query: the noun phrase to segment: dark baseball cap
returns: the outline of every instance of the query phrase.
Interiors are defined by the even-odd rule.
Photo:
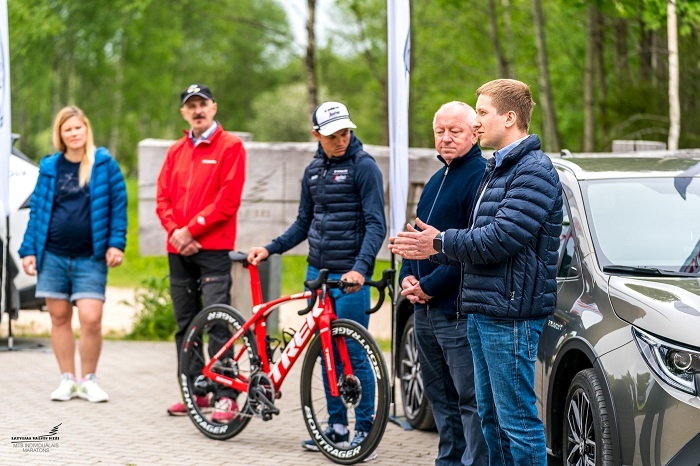
[[[205,85],[201,84],[192,84],[184,90],[181,94],[181,105],[184,105],[189,98],[193,96],[199,96],[205,99],[215,101],[212,93],[209,87]]]

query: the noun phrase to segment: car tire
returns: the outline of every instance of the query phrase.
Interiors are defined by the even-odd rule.
[[[613,466],[613,444],[608,415],[608,407],[603,394],[603,389],[594,369],[586,369],[576,374],[569,387],[566,400],[564,419],[563,458],[563,465],[589,464],[599,466]]]
[[[400,388],[404,413],[410,425],[414,428],[420,430],[435,430],[435,424],[432,412],[432,406],[425,396],[423,382],[420,370],[420,365],[415,337],[413,317],[410,317],[404,329],[400,342],[399,355],[398,376],[400,380]]]

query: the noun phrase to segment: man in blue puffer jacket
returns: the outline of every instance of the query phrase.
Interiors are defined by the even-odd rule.
[[[316,279],[320,269],[329,269],[329,278],[358,284],[347,288],[344,294],[336,289],[330,290],[335,302],[335,310],[338,317],[353,320],[367,328],[370,318],[364,311],[370,308],[370,289],[362,284],[372,276],[376,257],[386,234],[382,173],[374,159],[363,149],[363,145],[350,129],[357,127],[351,120],[346,106],[338,102],[325,102],[317,107],[312,115],[313,135],[319,142],[314,158],[306,168],[302,179],[301,196],[297,219],[283,234],[264,247],[253,247],[249,252],[248,261],[256,265],[272,254],[282,254],[308,238],[309,250],[306,280]],[[352,366],[363,387],[362,397],[356,409],[355,433],[351,442],[348,427],[347,410],[339,400],[328,395],[329,425],[324,434],[335,445],[353,448],[363,440],[373,425],[374,397],[370,365],[359,347],[347,345]],[[317,446],[311,439],[301,444],[306,449],[317,451]]]
[[[393,240],[392,251],[411,259],[428,257],[439,262],[460,262],[462,267],[461,310],[469,314],[468,332],[474,360],[477,403],[488,448],[490,465],[547,465],[547,456],[543,426],[537,412],[534,388],[535,364],[539,338],[547,317],[554,312],[556,301],[556,264],[562,218],[562,193],[560,181],[551,161],[541,150],[539,138],[535,135],[527,136],[534,103],[528,85],[516,80],[500,79],[485,84],[478,89],[476,130],[482,146],[496,149],[493,158],[489,160],[470,229],[441,231],[417,219],[418,230],[401,233]]]

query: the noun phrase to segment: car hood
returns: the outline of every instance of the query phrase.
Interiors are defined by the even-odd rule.
[[[635,278],[619,276],[611,276],[609,280],[610,299],[614,311],[619,318],[643,330],[671,340],[697,346],[697,337],[700,326],[700,278]]]

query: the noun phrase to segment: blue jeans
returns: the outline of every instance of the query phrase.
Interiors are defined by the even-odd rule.
[[[427,309],[422,306],[416,308],[414,315],[414,329],[423,383],[426,397],[431,402],[433,414],[439,434],[439,444],[437,457],[435,461],[435,466],[477,465],[488,466],[488,450],[483,435],[480,420],[477,411],[474,382],[474,368],[471,349],[467,333],[467,318],[448,320],[447,316],[439,309]]]
[[[107,266],[104,258],[98,259],[91,257],[66,257],[45,251],[42,266],[42,270],[38,272],[36,291],[36,296],[41,297],[65,300],[73,303],[81,299],[96,299],[104,302],[107,279]]]
[[[358,377],[362,386],[362,396],[358,405],[355,409],[355,431],[369,432],[373,424],[375,395],[374,380],[370,364],[363,349],[354,341],[347,339],[347,347],[354,375]],[[344,293],[336,289],[329,290],[334,302],[335,311],[338,318],[352,320],[367,328],[369,321],[369,316],[365,312],[370,306],[370,296],[369,287],[365,286],[355,293]],[[329,414],[329,425],[336,424],[348,425],[347,409],[340,399],[330,395],[326,371],[322,370]],[[318,269],[310,265],[307,268],[306,280],[312,280],[318,277]],[[343,373],[342,365],[336,351],[335,358],[337,375]],[[343,275],[339,273],[330,273],[328,279],[337,280]]]
[[[546,318],[520,321],[498,319],[478,314],[470,314],[468,318],[468,329],[475,369],[476,397],[484,434],[488,446],[490,466],[547,466],[547,456],[543,424],[538,415],[534,388],[535,366],[538,343]]]

